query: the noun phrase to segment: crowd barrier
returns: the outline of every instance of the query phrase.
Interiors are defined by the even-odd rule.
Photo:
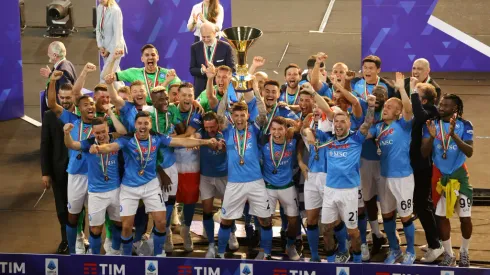
[[[148,275],[168,274],[185,275],[320,275],[328,274],[337,275],[459,275],[467,274],[476,275],[490,275],[490,269],[478,268],[443,268],[435,266],[423,265],[404,266],[400,265],[366,264],[338,264],[280,261],[262,261],[229,259],[177,258],[134,257],[116,256],[74,255],[70,256],[25,254],[0,254],[0,274],[59,275],[135,275],[143,274]]]

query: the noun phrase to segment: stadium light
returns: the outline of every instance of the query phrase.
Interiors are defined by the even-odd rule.
[[[49,36],[67,36],[76,30],[74,29],[73,6],[70,0],[55,0],[46,6],[46,21],[48,29],[47,30]]]

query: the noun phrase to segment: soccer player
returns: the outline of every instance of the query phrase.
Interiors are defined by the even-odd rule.
[[[77,229],[78,219],[84,205],[86,199],[88,183],[86,162],[81,152],[73,150],[69,150],[68,179],[68,213],[67,234],[69,253],[74,254],[74,253],[81,254],[85,254],[85,247],[83,247],[83,242],[77,241]],[[54,71],[51,76],[48,91],[48,106],[64,124],[71,123],[75,125],[74,129],[70,132],[75,140],[80,141],[91,137],[92,131],[91,121],[95,116],[95,105],[93,99],[87,96],[82,96],[77,99],[77,105],[81,115],[80,117],[66,110],[61,106],[56,103],[56,98],[55,84],[64,74],[59,71]],[[78,238],[83,240],[83,236],[78,236]],[[79,244],[75,249],[76,243]]]
[[[270,123],[270,134],[262,140],[263,144],[261,149],[262,169],[266,188],[269,199],[269,205],[272,206],[271,213],[273,216],[276,204],[279,201],[288,220],[287,231],[287,239],[286,252],[290,260],[298,261],[300,258],[295,245],[299,220],[299,208],[298,197],[293,179],[293,170],[294,158],[296,154],[297,140],[292,138],[294,134],[298,129],[293,127],[288,128],[286,119],[282,117],[274,117]]]
[[[218,105],[222,98],[224,94],[224,88],[229,86],[232,76],[232,69],[226,65],[222,65],[216,68],[210,63],[206,69],[206,65],[202,65],[202,71],[206,73],[207,79],[206,89],[199,95],[198,100],[206,112],[213,111],[217,110]],[[215,81],[216,85],[213,85]]]
[[[157,171],[163,186],[164,195],[164,199],[166,206],[166,214],[167,236],[164,248],[166,253],[173,252],[174,245],[173,244],[171,226],[171,218],[174,208],[178,186],[178,173],[174,148],[166,146],[161,146],[158,155]],[[153,106],[146,106],[145,110],[150,112],[152,120],[152,130],[157,133],[171,136],[186,131],[178,108],[173,104],[169,104],[168,96],[164,86],[159,86],[152,89],[151,96]]]
[[[178,91],[180,84],[179,82],[178,84],[174,84],[170,85],[168,91],[169,103],[178,104],[180,100],[179,99],[178,95]]]
[[[279,96],[279,101],[285,102],[294,112],[299,113],[301,108],[298,106],[299,99],[300,87],[299,83],[301,79],[301,70],[299,66],[295,64],[291,63],[285,68],[284,73],[286,84],[281,91],[280,98]]]
[[[325,69],[325,60],[329,57],[325,53],[319,52],[316,56],[311,56],[308,62],[308,73],[307,77],[309,81],[312,85],[315,90],[322,96],[326,96],[332,100],[332,90],[327,83],[327,73]]]
[[[374,119],[375,96],[369,95],[367,99],[369,108],[364,122],[356,132],[351,131],[350,116],[344,111],[334,113],[334,124],[335,134],[330,132],[326,133],[316,130],[316,139],[310,129],[305,129],[305,134],[312,144],[315,140],[326,148],[324,152],[326,157],[327,167],[326,185],[324,191],[324,195],[322,209],[322,223],[327,225],[324,234],[324,240],[327,252],[327,260],[330,262],[337,262],[346,263],[350,258],[350,254],[346,243],[348,234],[352,243],[352,247],[354,255],[354,262],[358,263],[362,262],[360,233],[358,229],[358,201],[360,181],[359,160],[363,144]],[[334,233],[338,242],[339,246],[337,255],[334,254]]]
[[[263,94],[265,86],[265,82],[269,80],[269,79],[268,75],[264,72],[263,71],[259,71],[255,73],[254,74],[254,75],[257,81],[259,86],[260,94],[261,96],[265,96]]]
[[[263,100],[265,104],[267,112],[267,122],[262,130],[264,134],[269,134],[269,128],[273,118],[278,117],[282,117],[294,120],[298,120],[298,116],[292,111],[290,109],[288,106],[284,106],[284,104],[278,103],[278,101],[280,90],[280,85],[277,81],[273,80],[269,80],[264,83]]]
[[[177,83],[181,81],[176,74],[175,70],[157,66],[159,59],[158,51],[153,44],[147,44],[142,47],[141,52],[142,53],[141,60],[144,64],[144,68],[131,68],[113,73],[108,75],[115,76],[116,81],[122,81],[132,83],[138,80],[142,82],[148,92],[153,88],[157,86],[163,86],[168,89],[170,85]],[[120,59],[124,53],[122,50],[115,50],[114,57],[107,66],[108,67],[107,72],[112,72],[115,61]],[[151,98],[148,94],[145,101],[151,106]]]
[[[200,161],[201,165],[200,176],[200,186],[199,184],[200,196],[203,207],[203,224],[209,244],[206,258],[216,258],[216,250],[214,236],[213,203],[215,198],[223,199],[227,182],[228,168],[227,157],[223,134],[219,130],[219,124],[217,115],[213,112],[208,112],[203,117],[203,127],[195,134],[196,138],[215,138],[220,143],[215,147],[200,147]],[[230,248],[233,248],[233,241],[237,239],[233,232],[229,242]]]
[[[111,234],[112,232],[112,245],[106,253],[108,255],[120,255],[121,233],[122,227],[119,212],[119,188],[120,184],[119,171],[119,151],[114,153],[97,155],[85,154],[88,168],[88,204],[90,228],[90,248],[92,254],[100,254],[101,242],[101,235],[106,213],[106,210],[112,223]],[[73,141],[70,133],[74,126],[70,123],[65,124],[64,129],[66,146],[70,149],[87,153],[93,144],[106,144],[112,142],[115,137],[109,131],[108,123],[102,118],[94,118],[92,121],[92,128],[94,133],[94,137],[83,141]],[[125,131],[124,127],[118,120],[114,120],[115,125],[123,134]],[[106,109],[110,112],[110,108]]]
[[[378,217],[377,196],[379,191],[382,190],[385,183],[383,178],[380,173],[380,157],[377,153],[377,148],[376,143],[372,138],[363,143],[361,155],[360,170],[362,196],[369,221],[371,229],[373,244],[371,253],[369,253],[366,237],[366,226],[362,222],[366,215],[360,212],[358,217],[361,236],[361,248],[363,261],[368,261],[372,255],[377,254],[381,248],[387,241],[384,237],[379,228]],[[372,94],[376,99],[375,105],[374,124],[382,121],[382,115],[385,103],[387,99],[387,89],[383,86],[377,86],[373,88]]]
[[[434,163],[433,170],[433,189],[441,196],[437,203],[436,214],[439,218],[439,224],[440,234],[445,251],[444,258],[440,265],[445,266],[454,266],[456,262],[456,257],[452,249],[450,234],[451,227],[449,219],[455,211],[460,218],[462,237],[462,243],[460,249],[459,267],[470,267],[469,250],[469,244],[472,232],[471,214],[473,189],[469,182],[469,174],[465,163],[466,159],[473,155],[473,127],[471,122],[463,119],[463,102],[457,95],[447,94],[442,99],[439,105],[440,120],[427,121],[427,125],[424,129],[422,148],[423,156],[429,156],[431,152]]]
[[[265,106],[259,94],[258,85],[254,80],[254,89],[255,97],[252,101],[256,100],[259,112],[259,116],[255,119],[255,123],[249,123],[249,117],[247,104],[241,101],[233,105],[232,110],[232,114],[233,124],[229,123],[225,116],[225,111],[228,105],[228,99],[227,90],[225,90],[225,95],[218,108],[218,114],[226,143],[226,148],[228,159],[228,181],[225,192],[223,202],[220,228],[218,236],[218,253],[220,258],[224,258],[225,249],[229,238],[233,221],[241,217],[247,200],[250,205],[250,214],[259,217],[261,226],[261,245],[264,250],[264,259],[271,259],[272,231],[269,202],[260,167],[260,154],[258,146],[258,137],[260,133],[260,127],[265,123],[266,111]]]
[[[435,80],[430,77],[430,65],[429,61],[423,58],[419,58],[414,61],[412,68],[412,77],[417,79],[419,83],[426,83],[431,85],[435,88],[436,94],[435,104],[437,105],[439,102],[442,94],[440,86],[436,82]],[[410,93],[414,90],[415,86],[413,81],[411,81],[411,77],[407,77],[405,80],[405,90]]]
[[[123,227],[121,236],[123,245],[123,255],[130,256],[132,251],[133,243],[132,231],[134,219],[138,206],[139,200],[142,199],[144,203],[146,212],[151,213],[155,224],[153,229],[154,239],[154,255],[162,257],[166,255],[163,249],[166,236],[166,222],[165,205],[161,188],[156,175],[157,155],[160,146],[168,146],[175,147],[179,146],[190,147],[215,144],[215,139],[203,140],[175,138],[150,132],[152,126],[151,115],[144,111],[137,114],[135,120],[135,127],[136,131],[132,134],[124,136],[109,144],[97,145],[92,145],[90,149],[90,153],[95,154],[106,154],[123,150],[125,163],[125,169],[120,192],[120,214]]]
[[[375,137],[377,148],[377,152],[380,156],[381,172],[381,176],[385,178],[385,182],[383,190],[378,190],[385,231],[387,235],[390,247],[390,251],[384,263],[393,264],[402,258],[402,264],[412,265],[415,259],[414,240],[415,228],[412,221],[414,181],[413,171],[410,165],[410,158],[409,153],[411,137],[412,121],[413,114],[410,100],[404,88],[404,76],[400,73],[396,73],[396,79],[395,86],[401,94],[402,100],[395,98],[390,98],[385,102],[382,114],[382,122],[379,122],[370,129],[368,138]],[[401,218],[407,242],[407,247],[405,255],[401,252],[396,235],[395,210]]]
[[[393,97],[395,92],[393,88],[386,79],[379,77],[378,73],[379,74],[381,70],[381,60],[378,56],[370,55],[362,59],[362,78],[355,78],[351,80],[351,84],[354,94],[358,97],[366,100],[368,94],[372,94],[373,87],[380,85],[385,87],[388,91],[388,96],[389,98]]]

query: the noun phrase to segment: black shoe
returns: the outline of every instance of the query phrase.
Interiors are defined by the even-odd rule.
[[[65,241],[61,241],[57,250],[56,254],[68,254],[69,249],[68,248],[68,243]]]
[[[377,234],[372,234],[372,241],[373,243],[371,251],[371,255],[374,255],[380,252],[381,251],[381,247],[387,243],[387,239],[385,237],[379,238],[375,235]]]
[[[304,248],[303,244],[303,240],[301,239],[296,239],[295,242],[296,250],[299,256],[301,257],[303,253]]]
[[[280,233],[281,245],[282,250],[285,250],[287,243],[287,235],[286,231],[285,231],[281,229]]]

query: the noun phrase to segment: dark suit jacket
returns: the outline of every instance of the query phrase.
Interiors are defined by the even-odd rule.
[[[435,87],[436,92],[437,96],[435,100],[435,105],[438,105],[440,100],[442,91],[441,90],[440,86],[436,83],[434,79],[431,78],[429,82],[428,83]],[[407,94],[410,94],[410,78],[405,78],[404,82],[405,86],[405,90],[407,91]]]
[[[44,116],[42,125],[41,142],[40,148],[41,158],[41,167],[43,176],[52,176],[53,182],[62,184],[65,178],[67,181],[67,175],[66,171],[68,164],[68,150],[65,145],[64,142],[63,123],[58,119],[55,113],[51,111],[47,111]]]
[[[65,60],[60,63],[57,68],[52,67],[52,72],[55,70],[62,71],[63,75],[60,80],[57,81],[55,86],[56,90],[56,95],[58,95],[59,90],[62,85],[66,83],[70,83],[70,84],[74,85],[77,78],[76,71],[74,65],[69,61],[65,59]],[[47,98],[47,86],[46,89],[45,98],[41,103],[41,114],[43,114],[48,110],[46,102]],[[56,98],[58,102],[58,97],[56,97]]]
[[[204,51],[204,43],[201,41],[194,43],[191,47],[191,51],[190,72],[193,77],[194,75],[194,86],[196,97],[197,98],[202,91],[206,89],[207,78],[206,75],[201,73],[201,66],[202,64],[206,65],[206,59]],[[230,67],[235,73],[235,63],[231,46],[226,42],[217,40],[216,50],[212,62],[215,67],[223,65]]]

